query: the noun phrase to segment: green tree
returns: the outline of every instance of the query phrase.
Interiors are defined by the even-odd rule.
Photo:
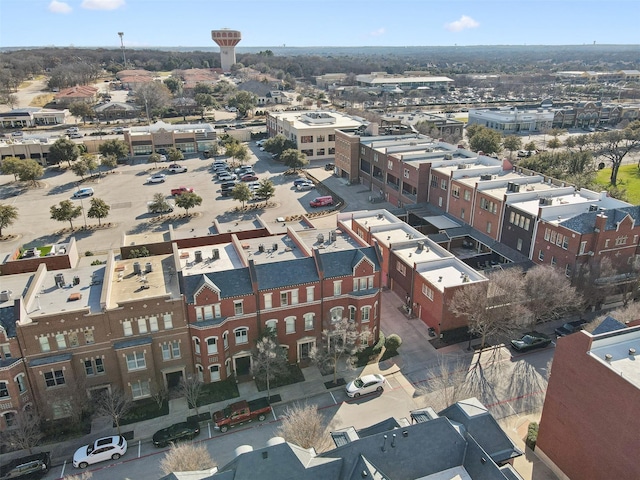
[[[129,154],[129,149],[128,144],[121,140],[117,139],[110,139],[112,140],[107,140],[100,144],[98,149],[101,155],[105,157],[110,156],[114,156],[118,160],[127,157]]]
[[[562,142],[556,137],[554,137],[547,142],[547,147],[553,150],[554,150],[561,147],[562,146]]]
[[[248,112],[254,108],[257,104],[257,97],[252,93],[245,91],[239,91],[233,96],[228,99],[228,105],[237,108],[239,113],[242,117],[246,116]]]
[[[270,389],[271,383],[279,377],[288,374],[288,360],[282,348],[278,342],[275,332],[268,330],[257,342],[253,354],[251,369],[252,374],[259,379],[265,382],[267,389],[267,397],[270,398]]]
[[[263,198],[265,201],[265,206],[271,198],[275,195],[275,188],[273,183],[270,179],[264,178],[260,182],[258,187],[255,192],[256,196]]]
[[[44,168],[35,160],[31,159],[27,159],[22,161],[22,163],[18,173],[18,176],[21,181],[30,181],[34,187],[37,183],[37,180],[44,175]]]
[[[289,140],[282,134],[279,134],[269,139],[264,143],[264,147],[267,152],[274,154],[281,154],[285,150],[293,148],[296,148],[296,144]]]
[[[54,205],[50,207],[51,218],[57,221],[62,221],[60,222],[69,221],[70,223],[71,229],[73,229],[73,225],[72,221],[77,218],[82,214],[82,206],[76,206],[69,200],[64,200],[59,203],[59,206]]]
[[[150,213],[163,213],[169,211],[170,206],[162,193],[155,193],[153,199],[148,207]]]
[[[187,192],[177,196],[175,202],[176,206],[180,207],[185,209],[187,215],[189,214],[189,210],[197,206],[201,205],[202,201],[202,197],[199,196],[195,193],[191,192]]]
[[[531,141],[524,145],[524,150],[531,151],[535,151],[537,148],[535,142]]]
[[[501,138],[500,133],[485,127],[481,127],[469,140],[469,144],[472,151],[481,151],[487,155],[500,152],[501,146]]]
[[[182,83],[178,78],[174,77],[170,77],[166,79],[165,78],[164,83],[171,93],[175,95],[181,92],[182,90]]]
[[[242,208],[244,208],[247,201],[248,201],[252,198],[253,194],[250,189],[246,183],[241,182],[236,185],[231,192],[232,199],[242,202]]]
[[[247,146],[243,144],[238,144],[232,149],[232,153],[231,155],[233,159],[238,160],[242,164],[250,158],[249,150]]]
[[[284,162],[284,164],[290,168],[292,168],[295,172],[299,169],[307,165],[309,162],[305,154],[296,149],[286,149],[280,156],[280,160]]]
[[[87,117],[91,118],[95,117],[95,112],[93,108],[88,103],[84,102],[74,102],[69,105],[69,111],[71,115],[82,120],[83,124],[86,124],[86,119]]]
[[[219,108],[219,105],[215,98],[212,94],[203,93],[195,94],[194,99],[202,111],[202,115],[204,115],[207,109],[215,109]]]
[[[515,135],[509,135],[503,139],[502,146],[504,149],[510,152],[510,159],[513,158],[513,152],[517,150],[521,149],[522,143],[521,138]]]
[[[154,164],[157,169],[157,162],[161,160],[161,156],[157,152],[153,152],[148,158],[147,162],[150,163],[154,163]]]
[[[78,147],[74,142],[66,138],[61,138],[54,142],[50,147],[47,159],[50,163],[55,163],[59,164],[64,161],[67,161],[70,167],[71,163],[77,160],[80,154]]]
[[[14,175],[14,180],[18,181],[18,174],[20,169],[22,165],[22,160],[17,157],[8,157],[3,159],[0,165],[0,169],[3,174],[7,175],[11,174]]]
[[[101,225],[101,219],[105,218],[109,215],[110,207],[104,200],[97,198],[91,198],[90,203],[90,207],[86,215],[91,218],[97,218],[99,222],[99,225]]]
[[[591,142],[594,146],[594,152],[597,157],[602,157],[608,159],[611,164],[612,171],[610,178],[610,184],[616,187],[618,172],[624,158],[631,153],[640,150],[640,121],[635,121],[627,126],[624,130],[614,130],[606,132],[601,132],[590,135]]]
[[[108,156],[103,156],[101,160],[101,165],[102,165],[110,169],[113,169],[117,167],[117,160],[115,156],[113,155],[106,155]]]
[[[17,220],[18,216],[18,211],[17,207],[10,205],[4,205],[0,204],[0,239],[3,235],[2,230],[10,226]]]
[[[81,160],[76,162],[71,166],[71,169],[75,174],[79,176],[84,180],[84,176],[89,172],[86,162],[85,162]]]
[[[183,160],[184,158],[183,152],[174,147],[172,147],[168,149],[167,154],[170,161],[174,163]]]
[[[171,98],[171,93],[165,84],[157,82],[150,82],[139,86],[135,91],[135,100],[137,105],[144,109],[145,112],[150,116],[157,114],[169,105]],[[149,122],[152,119],[148,118]]]

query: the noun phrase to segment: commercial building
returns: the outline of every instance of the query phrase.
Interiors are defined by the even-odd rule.
[[[335,138],[337,129],[350,129],[364,128],[369,124],[366,120],[331,111],[291,111],[287,112],[266,112],[266,121],[267,131],[270,137],[280,134],[297,145],[298,150],[305,154],[310,161],[323,160],[333,160],[335,153]]]
[[[145,126],[131,127],[124,131],[124,141],[128,144],[130,153],[134,156],[147,155],[174,147],[185,153],[197,153],[212,149],[217,141],[217,136],[213,126],[208,123],[175,125],[159,121],[153,124]]]
[[[60,110],[45,109],[37,107],[27,107],[10,110],[9,112],[4,112],[0,113],[0,126],[3,128],[23,128],[40,126],[64,124],[70,115],[68,109]]]
[[[640,478],[640,465],[632,452],[639,451],[640,443],[637,433],[640,426],[640,419],[637,414],[637,406],[640,401],[640,371],[637,365],[640,348],[640,326],[626,328],[623,324],[614,329],[602,328],[611,323],[608,319],[591,333],[583,331],[558,339],[537,438],[536,452],[560,479],[599,478]]]
[[[429,76],[427,72],[409,71],[399,75],[395,75],[384,72],[372,72],[369,74],[356,75],[356,81],[358,85],[369,87],[397,87],[404,91],[421,87],[438,88],[447,88],[455,82],[451,79],[444,76]]]
[[[472,125],[477,124],[501,132],[505,135],[514,134],[521,132],[543,132],[552,128],[554,117],[554,113],[552,109],[543,108],[523,110],[516,107],[505,107],[497,109],[470,109],[468,115],[468,125]]]
[[[79,102],[93,104],[97,101],[99,88],[87,85],[83,86],[77,86],[64,89],[54,95],[54,103],[62,105],[68,105]]]
[[[36,132],[25,134],[21,137],[13,137],[9,139],[0,139],[0,160],[9,157],[14,157],[22,159],[32,159],[37,161],[43,166],[49,165],[47,158],[51,145],[61,137],[57,136],[40,136]]]

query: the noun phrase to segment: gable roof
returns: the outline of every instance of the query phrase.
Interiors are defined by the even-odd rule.
[[[631,206],[626,207],[582,213],[559,223],[559,225],[581,234],[593,233],[597,215],[604,213],[607,217],[604,229],[608,231],[617,229],[617,224],[623,220],[628,214],[633,219],[636,225],[640,225],[640,206]]]
[[[380,267],[374,247],[359,248],[361,249],[344,250],[332,252],[320,253],[321,260],[325,278],[332,278],[352,275],[354,267],[363,260],[369,261],[373,266],[374,271],[379,271]]]
[[[485,406],[476,398],[471,398],[456,403],[439,412],[439,415],[446,417],[452,421],[461,424],[487,452],[496,463],[502,463],[509,459],[522,455],[522,453],[504,432]]]
[[[267,290],[304,284],[319,281],[319,276],[314,259],[310,257],[298,259],[269,263],[255,265],[256,278],[259,290]]]
[[[220,290],[220,298],[229,298],[251,294],[253,292],[248,267],[238,269],[212,272],[199,275],[182,276],[182,290],[189,305],[195,303],[194,295],[200,290],[203,285],[208,285]]]
[[[627,328],[627,326],[611,316],[607,316],[591,333],[593,335],[597,335],[605,333],[608,333]]]

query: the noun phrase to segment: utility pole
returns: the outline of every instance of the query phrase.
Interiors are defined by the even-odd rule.
[[[123,38],[124,32],[118,32],[118,34],[120,38],[121,43],[121,47],[123,58],[124,69],[126,69],[126,63],[125,48],[123,42]]]

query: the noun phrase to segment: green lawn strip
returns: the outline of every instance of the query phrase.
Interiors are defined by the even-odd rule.
[[[154,398],[149,398],[145,399],[134,401],[131,408],[125,417],[121,420],[120,424],[125,425],[162,416],[169,414],[169,406],[167,401],[163,402],[160,408]]]
[[[305,381],[304,376],[299,366],[295,365],[289,365],[288,373],[285,375],[279,376],[270,382],[270,389],[283,386]],[[262,378],[256,378],[255,382],[259,391],[264,391],[267,389],[265,380],[264,382]]]
[[[232,377],[225,380],[211,383],[203,385],[198,401],[198,407],[238,397],[239,394],[235,378]]]
[[[637,165],[633,164],[621,166],[618,172],[618,186],[626,190],[628,201],[633,204],[636,205],[640,204],[640,171]],[[610,167],[597,171],[596,179],[596,183],[605,188],[609,185],[611,171]]]

